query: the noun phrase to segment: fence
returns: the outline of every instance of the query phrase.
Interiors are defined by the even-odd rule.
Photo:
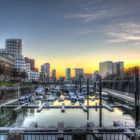
[[[118,132],[94,132],[80,133],[66,132],[62,133],[54,132],[24,132],[21,136],[22,137],[18,138],[20,136],[15,136],[12,140],[134,140],[134,133]],[[0,132],[0,140],[9,140],[8,137],[8,132]]]

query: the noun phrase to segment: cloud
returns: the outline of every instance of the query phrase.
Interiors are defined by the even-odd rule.
[[[82,34],[92,34],[98,31],[92,30],[83,30],[85,31],[80,31],[75,33]]]
[[[83,23],[86,23],[99,20],[102,19],[107,19],[115,16],[116,14],[113,13],[108,10],[100,10],[98,11],[85,13],[81,14],[82,13],[78,14],[69,14],[65,15],[65,17],[71,19],[82,20]]]
[[[126,42],[132,43],[137,45],[140,44],[140,25],[135,23],[129,22],[131,23],[118,24],[112,25],[107,27],[106,31],[105,31],[107,39],[107,43],[128,43]]]
[[[84,23],[88,23],[91,22],[102,21],[104,20],[109,21],[113,19],[113,18],[117,19],[115,18],[120,18],[133,13],[137,11],[136,10],[132,10],[134,9],[129,5],[120,3],[120,0],[119,2],[109,3],[99,3],[95,1],[94,0],[94,4],[91,3],[90,5],[84,5],[84,7],[80,9],[79,9],[76,11],[71,13],[67,13],[63,16],[66,18],[77,20],[81,20],[83,24]]]

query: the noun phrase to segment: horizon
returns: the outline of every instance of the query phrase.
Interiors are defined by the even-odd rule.
[[[84,68],[85,73],[92,73],[98,69],[99,62],[106,61],[124,61],[125,68],[136,66],[140,66],[140,60],[139,62],[140,54],[140,21],[139,14],[140,10],[139,6],[140,2],[139,0],[130,1],[132,0],[109,0],[105,1],[101,0],[97,1],[87,0],[88,1],[81,0],[69,1],[62,0],[58,1],[44,0],[39,1],[35,0],[11,0],[2,0],[0,7],[0,15],[1,19],[0,26],[0,48],[3,48],[5,45],[5,39],[10,38],[21,38],[23,42],[23,51],[24,57],[34,58],[36,62],[36,67],[40,69],[41,64],[43,64],[47,62],[51,64],[51,70],[56,68],[57,72],[57,76],[65,76],[65,70],[67,67],[71,67],[71,69],[78,68]],[[73,71],[72,75],[75,73]]]

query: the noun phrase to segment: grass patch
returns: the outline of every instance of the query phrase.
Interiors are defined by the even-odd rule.
[[[14,86],[12,85],[16,84],[16,82],[4,81],[0,81],[0,86]]]

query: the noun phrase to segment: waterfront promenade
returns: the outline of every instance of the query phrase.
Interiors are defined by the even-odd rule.
[[[132,94],[125,92],[115,90],[103,88],[103,92],[107,93],[108,95],[117,99],[121,99],[120,100],[128,103],[128,102],[133,105],[134,105],[135,101],[134,96],[134,94]]]

